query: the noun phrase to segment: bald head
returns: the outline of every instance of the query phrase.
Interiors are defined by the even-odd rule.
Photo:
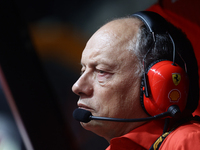
[[[122,45],[126,44],[127,45],[130,41],[136,43],[137,35],[139,27],[143,24],[139,19],[135,18],[124,18],[120,19],[114,20],[108,23],[103,26],[98,30],[95,33],[88,42],[90,42],[91,39],[98,37],[98,38],[101,37],[100,39],[105,40],[110,40],[110,44],[118,44]]]
[[[137,60],[138,52],[136,51],[138,48],[139,43],[138,40],[140,35],[139,33],[139,29],[143,24],[143,22],[136,18],[124,18],[120,19],[114,20],[108,23],[103,26],[93,34],[93,35],[89,40],[83,52],[83,56],[85,51],[89,49],[99,51],[111,49],[112,49],[112,53],[111,53],[110,57],[116,57],[117,56],[112,55],[114,53],[119,52],[120,55],[118,56],[117,57],[120,57],[124,52],[128,51],[134,61],[133,62],[135,69],[134,73],[139,76],[141,76],[142,72],[141,67],[142,64]],[[118,59],[117,58],[114,60],[118,61]]]

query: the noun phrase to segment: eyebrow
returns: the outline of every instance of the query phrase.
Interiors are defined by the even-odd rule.
[[[117,70],[115,69],[119,68],[117,61],[115,61],[109,62],[109,60],[104,58],[100,58],[96,59],[93,59],[88,61],[89,67],[95,67],[99,65],[103,65],[113,70]],[[82,62],[82,59],[80,63],[82,67],[85,67],[86,66],[85,63]]]

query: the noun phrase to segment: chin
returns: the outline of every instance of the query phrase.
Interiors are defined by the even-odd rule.
[[[85,123],[82,122],[80,123],[83,128],[90,131],[94,132],[94,130],[101,129],[106,126],[105,125],[104,123],[103,125],[103,121],[99,121],[98,119],[98,121],[94,120],[89,121],[91,122]]]
[[[108,130],[107,129],[107,125],[101,121],[100,121],[93,120],[87,123],[83,123],[81,122],[82,127],[86,130],[90,131],[96,134],[97,135],[102,137],[105,138],[105,135],[109,133],[106,131],[110,131]]]

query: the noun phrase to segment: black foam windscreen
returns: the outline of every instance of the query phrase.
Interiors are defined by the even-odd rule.
[[[73,113],[73,117],[78,121],[86,123],[90,121],[90,119],[91,121],[90,116],[92,116],[91,112],[89,111],[87,111],[83,109],[78,108],[76,109],[75,109]]]

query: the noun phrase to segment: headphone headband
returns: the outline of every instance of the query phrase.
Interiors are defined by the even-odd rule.
[[[158,14],[154,12],[146,11],[141,11],[139,12],[138,12],[132,15],[133,16],[137,17],[138,18],[143,21],[143,23],[147,26],[149,30],[155,34],[163,34],[167,32],[168,30],[168,23],[163,17]]]

